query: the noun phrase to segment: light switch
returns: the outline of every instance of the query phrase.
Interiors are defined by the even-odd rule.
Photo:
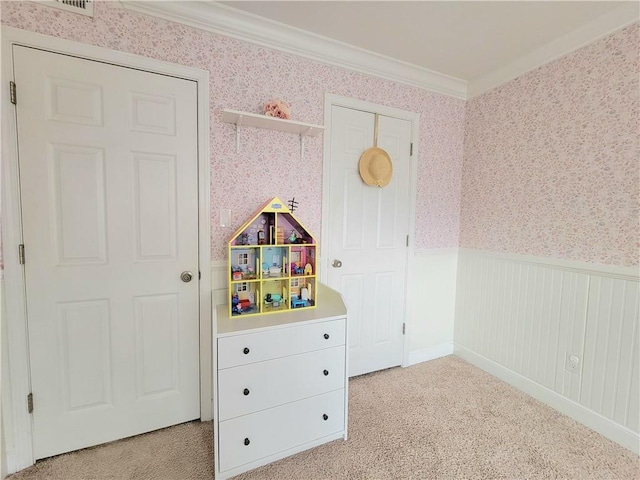
[[[230,227],[231,225],[231,210],[222,208],[219,211],[220,226],[223,227]]]

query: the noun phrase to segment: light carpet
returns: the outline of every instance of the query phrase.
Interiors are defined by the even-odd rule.
[[[640,479],[640,460],[638,456],[512,387],[454,356],[444,358],[406,368],[396,368],[353,378],[349,384],[349,439],[335,441],[238,476],[236,480],[414,479]],[[211,479],[213,475],[212,423],[191,422],[185,424],[40,461],[33,466],[9,477],[13,480],[83,480],[96,479],[165,480]]]

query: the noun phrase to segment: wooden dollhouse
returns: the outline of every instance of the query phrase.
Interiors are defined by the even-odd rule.
[[[279,198],[276,197],[266,203],[244,224],[234,233],[228,244],[229,272],[229,316],[259,315],[299,309],[315,308],[317,301],[317,281],[316,242],[312,235],[302,225]]]

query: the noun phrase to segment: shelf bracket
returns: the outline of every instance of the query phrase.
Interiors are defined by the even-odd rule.
[[[302,162],[304,159],[305,136],[313,129],[310,127],[305,131],[300,134],[300,158]]]
[[[240,128],[242,123],[243,117],[244,116],[240,115],[237,121],[236,126],[236,153],[240,153]]]

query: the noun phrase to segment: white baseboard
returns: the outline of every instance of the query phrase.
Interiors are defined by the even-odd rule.
[[[415,351],[410,352],[408,366],[414,365],[420,363],[425,362],[450,355],[454,353],[453,341],[445,343]]]
[[[640,435],[573,401],[499,364],[464,347],[454,344],[454,354],[492,375],[502,380],[586,426],[637,454],[640,454]]]

